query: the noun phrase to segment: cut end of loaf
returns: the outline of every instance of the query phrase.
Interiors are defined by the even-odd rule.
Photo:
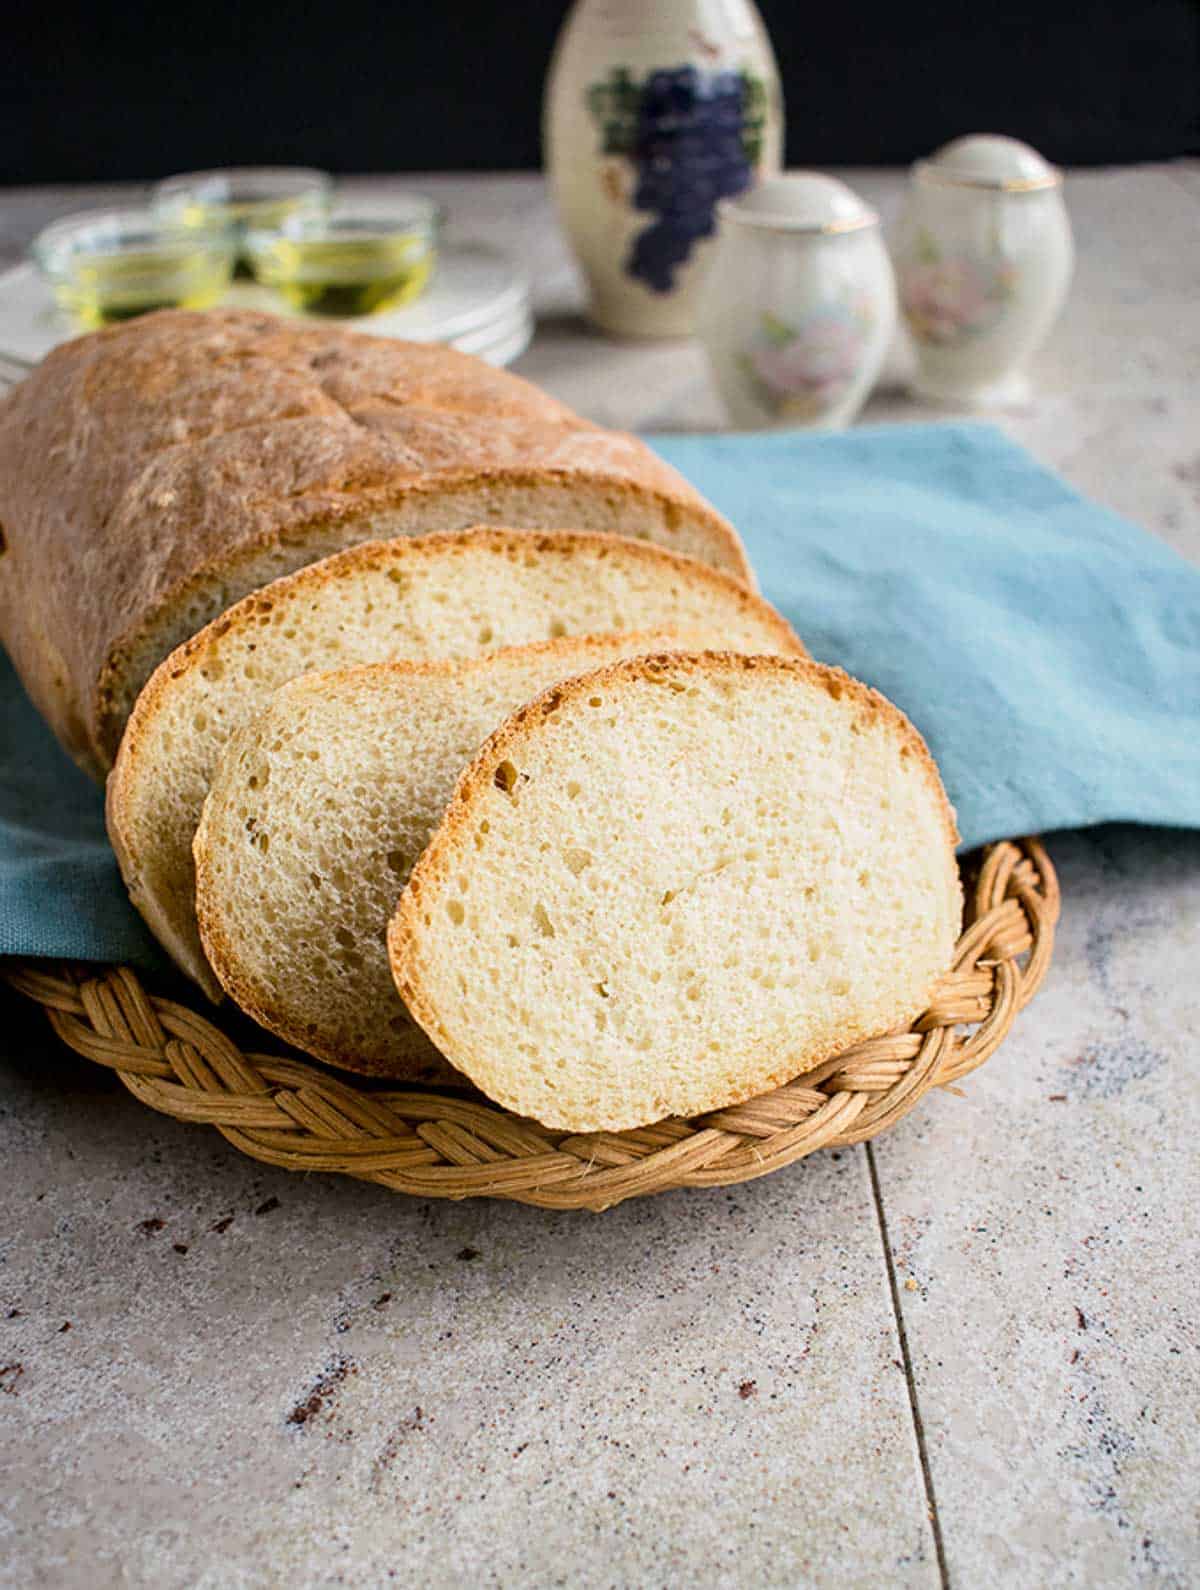
[[[434,480],[419,478],[368,494],[310,507],[300,500],[285,530],[249,538],[202,564],[170,590],[111,646],[99,670],[90,703],[89,728],[97,768],[111,767],[138,694],[162,659],[235,603],[273,582],[370,541],[468,532],[483,524],[508,527],[507,534],[575,531],[633,540],[697,561],[756,593],[758,584],[739,537],[722,517],[696,497],[680,503],[668,493],[625,478],[614,480],[597,471],[555,468],[496,467],[484,472],[442,470]]]
[[[799,660],[712,656],[639,659],[581,679],[517,712],[477,756],[405,890],[388,931],[392,971],[402,998],[436,1044],[497,1103],[565,1131],[618,1130],[719,1108],[780,1085],[861,1039],[889,1030],[917,1016],[950,960],[961,916],[953,817],[921,737],[890,703],[840,672]]]
[[[541,710],[551,710],[561,681],[617,659],[689,642],[682,631],[662,631],[556,639],[471,659],[376,664],[302,676],[279,688],[263,713],[236,732],[216,770],[194,843],[200,938],[219,980],[242,1009],[284,1039],[331,1063],[379,1074],[407,1075],[414,1048],[431,1048],[398,999],[389,968],[384,934],[397,897],[453,791],[460,772],[499,722],[550,685]]]
[[[195,926],[192,840],[219,753],[237,727],[265,705],[275,688],[302,673],[391,658],[469,657],[547,638],[672,624],[689,631],[689,646],[721,645],[803,654],[801,644],[783,617],[730,576],[649,543],[595,533],[476,529],[358,545],[251,594],[169,656],[157,669],[136,703],[109,782],[108,828],[134,903],[180,967],[211,992],[212,978]]]

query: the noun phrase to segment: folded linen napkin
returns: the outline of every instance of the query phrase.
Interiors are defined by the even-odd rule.
[[[911,717],[929,742],[957,811],[964,849],[1003,837],[1122,820],[1173,826],[1200,826],[1200,571],[1155,537],[1082,497],[992,427],[975,423],[863,428],[837,436],[787,434],[656,437],[651,440],[743,533],[766,595],[783,611],[818,660],[835,663],[877,687]]]

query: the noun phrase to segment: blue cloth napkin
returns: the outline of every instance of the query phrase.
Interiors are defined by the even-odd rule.
[[[838,664],[895,700],[925,735],[957,811],[964,849],[1002,837],[1122,820],[1181,827],[1200,826],[1200,571],[1156,538],[1082,497],[992,427],[974,423],[865,428],[837,436],[786,434],[653,437],[653,445],[739,526],[767,597],[788,617],[817,660]]]
[[[910,715],[932,747],[957,810],[964,847],[1009,835],[1119,820],[1200,827],[1200,572],[1153,537],[1080,497],[992,428],[978,425],[920,425],[857,430],[837,437],[793,434],[654,437],[652,443],[740,527],[766,595],[790,618],[816,658],[837,663],[878,687]],[[0,657],[0,952],[161,965],[161,957],[125,896],[104,832],[101,794],[62,754]]]

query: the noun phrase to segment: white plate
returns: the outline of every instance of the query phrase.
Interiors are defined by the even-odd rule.
[[[303,316],[289,310],[274,293],[253,283],[234,282],[223,302],[230,306],[259,308],[326,326],[333,325],[416,341],[448,342],[460,347],[460,339],[502,346],[512,342],[529,315],[528,282],[503,254],[485,244],[465,244],[442,248],[432,282],[420,299],[403,309],[343,320]],[[78,334],[77,329],[58,309],[50,289],[30,262],[0,274],[0,354],[32,365],[60,343]],[[481,349],[477,351],[492,362],[504,362]]]
[[[490,328],[486,337],[476,333],[449,344],[460,351],[474,355],[496,366],[504,366],[512,362],[524,352],[532,339],[534,328],[532,317],[526,313],[507,319],[498,333]],[[15,361],[0,353],[0,393],[21,379],[33,367],[28,363]]]
[[[513,362],[526,350],[533,336],[533,321],[527,318],[522,324],[498,343],[473,350],[476,356],[495,366],[505,366]]]
[[[530,329],[532,325],[532,318],[527,308],[517,312],[480,329],[451,339],[450,345],[464,353],[481,354],[486,348],[507,341],[523,328]]]

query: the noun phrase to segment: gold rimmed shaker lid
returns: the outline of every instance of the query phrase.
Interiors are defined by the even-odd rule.
[[[766,230],[813,235],[838,235],[879,225],[879,216],[854,190],[838,179],[814,171],[799,171],[767,179],[744,195],[722,201],[718,207],[722,220]]]
[[[1062,173],[1028,145],[1016,139],[1001,135],[977,134],[956,139],[943,146],[927,159],[918,161],[912,169],[917,181],[938,185],[1007,193],[1027,193],[1056,188],[1062,184]]]

